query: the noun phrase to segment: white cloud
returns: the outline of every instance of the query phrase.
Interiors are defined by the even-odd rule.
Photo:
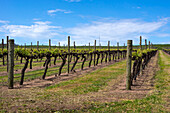
[[[5,24],[9,23],[9,21],[0,20],[0,23]]]
[[[170,42],[162,42],[159,44],[170,44]]]
[[[73,2],[80,2],[82,0],[66,0],[64,1]]]
[[[162,37],[170,37],[170,34],[168,33],[157,33],[159,34],[155,34],[155,36]]]
[[[31,39],[29,38],[36,39],[40,39],[51,38],[51,37],[59,35],[59,29],[62,27],[58,26],[54,26],[48,25],[51,23],[48,21],[44,22],[40,21],[36,21],[38,22],[34,22],[34,24],[28,26],[26,25],[7,25],[1,26],[1,30],[0,31],[4,31],[6,34],[7,35],[11,36],[12,37],[19,37],[26,38]]]
[[[84,45],[84,44],[88,45],[89,41],[90,42],[92,46],[94,44],[94,40],[97,40],[97,46],[99,43],[99,38],[100,36],[100,41],[102,45],[106,45],[108,40],[112,41],[111,42],[111,45],[115,45],[117,41],[118,43],[119,41],[120,45],[121,45],[127,41],[128,39],[133,40],[134,44],[138,44],[139,42],[139,36],[142,35],[143,39],[157,36],[158,37],[166,37],[170,36],[170,34],[162,33],[159,31],[162,26],[166,25],[166,21],[162,20],[155,22],[147,22],[135,19],[124,19],[118,20],[110,19],[112,20],[106,19],[102,19],[104,20],[97,21],[87,24],[79,24],[78,26],[70,28],[63,28],[59,26],[50,25],[52,24],[52,23],[48,21],[37,21],[35,22],[31,25],[10,25],[6,24],[0,26],[0,32],[2,32],[5,36],[8,35],[15,38],[15,37],[19,39],[24,38],[30,40],[38,40],[42,42],[43,44],[50,38],[56,43],[61,42],[61,44],[67,44],[67,36],[70,35],[71,37],[71,41],[76,41],[76,45]]]
[[[88,44],[87,43],[96,39],[98,40],[100,35],[100,40],[103,44],[105,43],[106,45],[108,40],[109,40],[113,43],[120,42],[124,42],[128,39],[131,39],[135,41],[134,42],[138,44],[138,42],[135,42],[136,41],[138,41],[139,36],[142,35],[146,35],[151,33],[157,30],[164,25],[165,25],[166,22],[162,21],[158,22],[145,22],[138,20],[132,19],[128,19],[130,20],[115,20],[108,22],[94,22],[90,24],[83,24],[76,27],[71,28],[67,29],[68,34],[70,34],[72,38],[72,40],[76,40],[79,44],[82,42],[84,42],[84,44]]]
[[[68,13],[72,13],[72,11],[68,11],[61,9],[57,9],[53,10],[49,10],[47,11],[49,15],[52,15],[50,16],[55,15],[56,12]]]
[[[38,18],[34,18],[33,20],[37,21],[41,19]]]

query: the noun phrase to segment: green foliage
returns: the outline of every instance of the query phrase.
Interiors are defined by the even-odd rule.
[[[155,51],[155,49],[145,49],[143,50],[139,49],[134,52],[132,52],[132,57],[133,59],[137,59],[142,58],[142,57],[144,54],[148,54],[150,52]]]

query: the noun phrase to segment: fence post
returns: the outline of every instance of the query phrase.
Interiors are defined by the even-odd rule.
[[[68,36],[68,58],[67,56],[68,64],[68,70],[67,68],[69,74],[69,69],[70,57],[70,36]]]
[[[26,48],[26,42],[24,48],[25,50]]]
[[[147,40],[145,38],[145,49],[147,49]]]
[[[126,49],[125,44],[124,42],[124,49]]]
[[[95,67],[95,63],[96,53],[95,55],[96,49],[96,39],[94,42],[94,65]]]
[[[89,43],[89,52],[90,50],[90,41]]]
[[[118,49],[117,53],[118,51],[117,55],[118,57],[117,57],[119,61],[119,43],[118,41],[117,44],[117,51]]]
[[[4,45],[4,39],[2,39],[2,51],[3,53]],[[3,61],[3,65],[5,65],[4,57],[4,55],[2,59]]]
[[[39,41],[37,41],[37,50],[39,50]],[[37,57],[37,61],[38,63],[38,59]]]
[[[60,51],[60,42],[58,43],[59,45],[58,46]]]
[[[32,49],[32,41],[31,43],[31,51]]]
[[[73,47],[74,45],[74,51],[76,48],[75,42],[74,40]],[[74,63],[76,59],[76,58],[74,55]]]
[[[108,49],[110,52],[110,41],[108,41]]]
[[[126,76],[126,88],[127,90],[131,90],[131,69],[132,55],[132,40],[128,40],[127,43],[127,63]]]
[[[149,50],[150,48],[150,40],[149,42]]]
[[[8,51],[8,87],[9,89],[13,89],[13,85],[14,71],[14,40],[12,39],[9,40]]]
[[[74,42],[74,49],[76,49],[75,40]]]
[[[9,36],[7,36],[7,42],[6,47],[7,45],[7,52],[8,50],[8,44]],[[8,71],[8,54],[7,56],[7,73]]]
[[[151,42],[151,47],[153,50],[153,44]]]
[[[49,38],[49,50],[51,50],[51,40]]]
[[[141,58],[140,71],[140,75],[143,75],[143,71],[141,70],[143,70],[142,65],[142,58]],[[140,36],[140,48],[142,52],[142,36]]]
[[[37,50],[39,50],[39,41],[37,41]]]
[[[140,36],[140,48],[142,51],[142,36]]]

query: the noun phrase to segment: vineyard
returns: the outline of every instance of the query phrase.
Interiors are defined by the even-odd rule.
[[[3,39],[2,41],[2,48],[0,51],[0,90],[3,92],[0,96],[2,100],[0,108],[4,112],[17,112],[20,107],[21,111],[26,110],[23,112],[53,112],[58,110],[62,112],[91,112],[100,110],[104,110],[106,113],[111,111],[102,107],[108,105],[109,109],[119,110],[122,108],[116,108],[117,103],[107,103],[101,106],[100,101],[111,102],[105,97],[116,98],[109,100],[116,101],[127,99],[137,99],[141,96],[143,99],[149,92],[143,87],[148,85],[150,91],[153,87],[152,81],[157,71],[157,62],[159,63],[158,58],[169,61],[170,50],[165,48],[160,51],[149,41],[148,45],[145,39],[145,45],[142,45],[142,37],[140,37],[140,46],[133,46],[132,40],[128,40],[126,46],[119,47],[119,42],[116,47],[111,47],[109,40],[107,46],[96,46],[96,39],[94,42],[94,46],[84,46],[76,47],[74,41],[74,46],[70,47],[70,35],[68,38],[68,44],[66,47],[58,46],[51,46],[51,40],[49,40],[49,46],[40,47],[38,41],[36,46],[27,46],[23,47],[14,45],[14,40],[7,37],[7,45],[5,49]],[[13,97],[9,97],[13,94],[14,96],[15,104],[19,104],[16,108],[12,103],[9,103]],[[44,83],[37,87],[36,83]],[[4,95],[7,91],[11,92],[6,96]],[[100,93],[100,90],[107,93]],[[89,103],[90,101],[91,105],[82,103]],[[125,105],[132,104],[127,102]],[[159,80],[155,82],[159,84]],[[34,107],[29,103],[33,103]],[[10,106],[10,110],[6,109]],[[151,109],[147,109],[149,113]],[[19,103],[21,99],[23,102]],[[84,107],[87,106],[88,110]],[[149,83],[145,82],[149,80]],[[111,89],[107,88],[111,86]],[[57,98],[54,101],[53,98]],[[161,65],[166,65],[164,64],[158,64]],[[34,84],[30,86],[29,84]],[[101,95],[101,100],[99,99]],[[27,98],[29,98],[27,103]],[[132,90],[132,92],[128,91]],[[140,91],[144,90],[144,92]],[[130,96],[134,95],[134,97]],[[47,102],[51,102],[51,104]],[[29,108],[33,107],[33,109]],[[120,92],[113,92],[118,91]]]

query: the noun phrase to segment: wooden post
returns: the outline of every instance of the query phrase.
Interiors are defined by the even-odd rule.
[[[39,50],[39,41],[37,41],[37,50]]]
[[[73,44],[74,45],[74,49],[76,49],[75,40]],[[76,58],[74,55],[74,63],[76,59]]]
[[[147,49],[147,40],[145,38],[145,49]]]
[[[32,41],[31,43],[31,51],[32,49]]]
[[[49,50],[51,50],[51,40],[49,38]]]
[[[96,39],[94,42],[94,51],[96,51]]]
[[[110,52],[110,41],[108,41],[108,49]]]
[[[25,50],[26,48],[26,42],[24,48]]]
[[[60,49],[60,42],[58,43],[59,45],[59,51]]]
[[[140,36],[140,48],[142,51],[142,36]]]
[[[2,39],[2,53],[4,49],[4,39]],[[3,65],[5,65],[5,60],[3,55],[2,61],[3,59]]]
[[[68,70],[67,68],[69,74],[69,69],[70,57],[70,36],[68,36],[68,58],[67,56],[68,64]]]
[[[153,44],[151,42],[151,47],[153,50]]]
[[[150,48],[150,40],[149,42],[149,50]]]
[[[97,52],[96,51],[96,39],[94,42],[94,52]],[[95,67],[95,62],[96,54],[94,53],[94,65]]]
[[[8,71],[8,87],[9,89],[13,89],[13,85],[14,71],[14,40],[12,39],[9,40],[8,53],[8,68],[9,66]]]
[[[89,52],[90,50],[90,41],[89,43]]]
[[[4,39],[2,39],[2,44],[1,48],[2,46],[2,52],[4,48]]]
[[[76,49],[75,40],[74,42],[74,49]]]
[[[119,61],[119,42],[117,42],[117,46],[118,54],[117,52],[118,59]]]
[[[143,71],[141,70],[143,70],[142,65],[142,58],[141,58],[140,71],[140,75],[143,75]],[[142,50],[142,36],[140,36],[140,50]]]
[[[39,41],[37,41],[37,50],[39,50]],[[37,61],[38,63],[38,59],[37,57]]]
[[[6,47],[7,45],[7,51],[8,49],[8,44],[9,36],[7,36],[7,42]],[[7,56],[7,73],[8,71],[8,54]]]
[[[86,49],[86,45],[85,43],[84,49]]]
[[[127,43],[127,63],[126,76],[126,88],[127,90],[131,90],[131,69],[132,55],[132,40],[128,40]]]

